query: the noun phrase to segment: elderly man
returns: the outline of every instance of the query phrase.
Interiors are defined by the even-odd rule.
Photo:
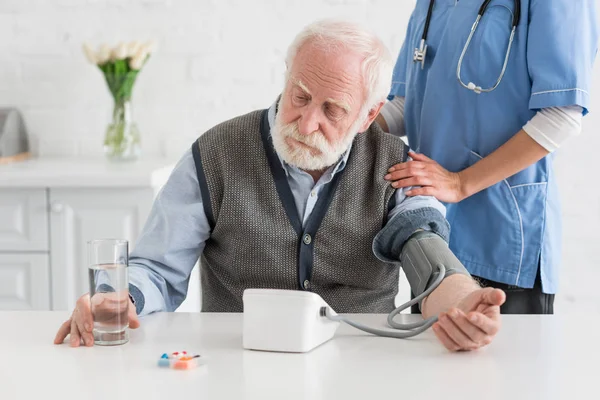
[[[449,230],[443,206],[432,197],[407,197],[382,178],[389,167],[406,159],[407,150],[401,139],[384,133],[374,122],[390,89],[393,60],[380,40],[352,23],[321,20],[305,28],[288,49],[285,89],[270,109],[252,112],[220,124],[202,135],[181,159],[157,199],[130,260],[130,328],[140,326],[136,315],[175,310],[185,298],[192,267],[201,256],[202,311],[215,312],[242,312],[242,292],[247,288],[274,288],[312,291],[318,294],[337,312],[374,313],[391,312],[398,289],[399,263],[403,267],[415,296],[423,293],[438,275],[434,266],[442,262],[447,269],[442,284],[420,303],[425,317],[440,314],[439,322],[432,327],[440,341],[450,350],[470,350],[489,344],[500,327],[499,307],[504,301],[503,291],[479,288],[447,246]],[[70,332],[72,346],[93,345],[89,295],[80,298],[72,317],[62,325],[54,342],[61,343]]]

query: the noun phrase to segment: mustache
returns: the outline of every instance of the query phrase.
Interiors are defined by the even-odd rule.
[[[281,126],[280,133],[284,138],[289,138],[293,139],[302,144],[323,153],[330,151],[331,146],[327,141],[322,131],[318,130],[313,132],[309,135],[302,135],[299,130],[298,122],[293,122]]]

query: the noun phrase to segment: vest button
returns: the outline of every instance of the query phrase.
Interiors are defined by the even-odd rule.
[[[305,234],[303,238],[303,240],[304,244],[309,245],[311,243],[312,239],[310,235],[309,234]]]
[[[305,290],[308,290],[310,286],[310,284],[309,280],[305,280],[303,283],[303,286]]]

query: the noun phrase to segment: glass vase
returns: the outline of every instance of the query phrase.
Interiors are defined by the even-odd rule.
[[[107,158],[113,161],[132,161],[138,159],[141,153],[139,130],[133,120],[131,100],[127,99],[123,100],[115,101],[113,113],[112,122],[107,126],[104,143],[104,152]]]

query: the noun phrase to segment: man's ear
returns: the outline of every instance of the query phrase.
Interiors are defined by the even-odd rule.
[[[377,104],[377,105],[370,109],[364,122],[361,126],[359,130],[359,132],[363,132],[367,131],[370,126],[379,114],[385,102],[381,102]]]

